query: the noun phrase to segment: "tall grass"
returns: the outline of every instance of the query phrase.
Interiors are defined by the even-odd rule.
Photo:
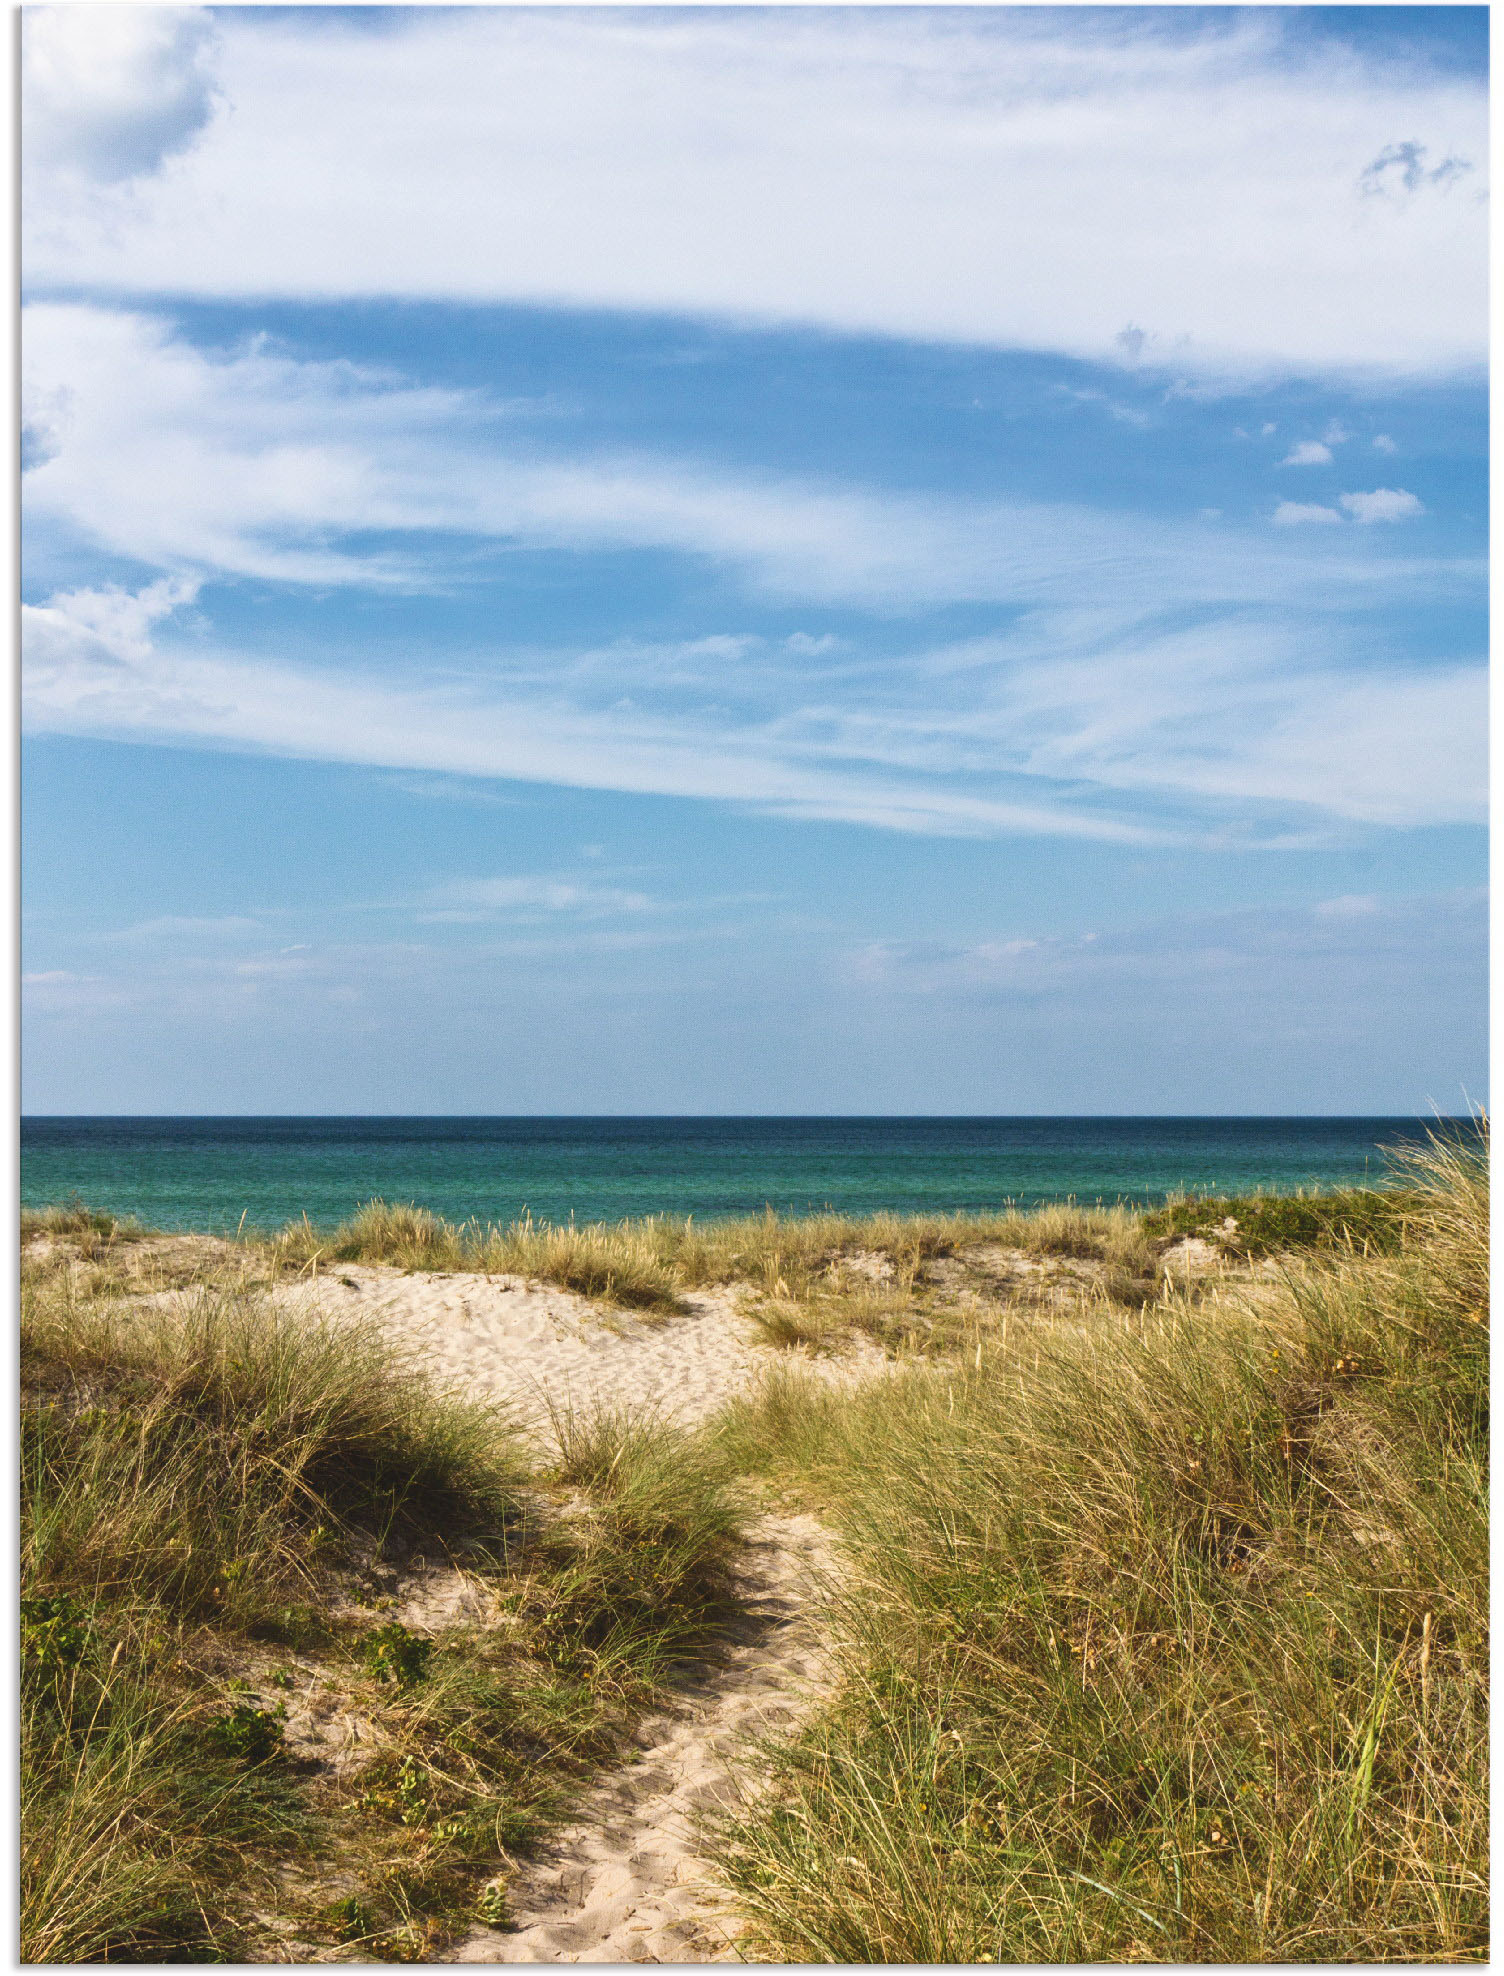
[[[273,1253],[282,1268],[309,1268],[344,1262],[391,1263],[408,1269],[481,1271],[520,1274],[546,1280],[606,1302],[646,1310],[671,1310],[677,1306],[677,1285],[653,1236],[654,1223],[591,1224],[577,1228],[524,1219],[507,1226],[449,1223],[414,1205],[373,1200],[333,1231],[323,1234],[305,1219],[282,1230],[272,1241]]]
[[[451,1223],[414,1204],[371,1200],[335,1229],[316,1228],[305,1216],[270,1237],[253,1233],[240,1245],[247,1262],[283,1276],[354,1263],[388,1264],[411,1270],[516,1273],[643,1313],[672,1313],[686,1291],[731,1284],[750,1285],[771,1306],[785,1306],[788,1327],[818,1337],[831,1329],[838,1302],[870,1304],[857,1327],[894,1333],[896,1305],[921,1290],[938,1259],[963,1258],[985,1267],[989,1250],[1100,1264],[1127,1302],[1142,1301],[1154,1282],[1159,1252],[1178,1236],[1201,1233],[1239,1258],[1350,1242],[1373,1251],[1394,1249],[1412,1202],[1403,1187],[1312,1195],[1180,1200],[1147,1214],[1124,1207],[1083,1207],[1071,1202],[986,1214],[753,1216],[700,1222],[658,1216],[612,1223],[554,1224],[527,1216],[508,1224]],[[25,1215],[23,1237],[49,1236],[92,1260],[144,1239],[147,1231],[73,1203]],[[140,1290],[154,1271],[175,1282],[187,1259],[157,1257],[145,1241],[145,1253],[128,1264],[118,1255],[116,1289]],[[800,1307],[823,1304],[824,1315]]]
[[[836,1614],[845,1678],[840,1702],[784,1759],[773,1796],[719,1831],[720,1865],[761,1927],[767,1959],[814,1962],[1454,1960],[1486,1954],[1486,1207],[1482,1164],[1467,1145],[1439,1145],[1413,1176],[1421,1196],[1395,1254],[1328,1251],[1235,1298],[1165,1302],[1133,1320],[1034,1332],[1012,1353],[993,1348],[949,1380],[916,1374],[851,1397],[783,1376],[724,1423],[727,1451],[833,1514],[844,1535],[853,1576]]]
[[[23,1946],[28,1961],[193,1960],[266,1955],[268,1940],[252,1909],[297,1905],[273,1877],[276,1861],[296,1845],[303,1879],[359,1887],[331,1921],[311,1894],[296,1919],[314,1948],[341,1939],[397,1961],[431,1953],[471,1909],[477,1885],[552,1816],[567,1780],[614,1750],[633,1716],[686,1654],[706,1652],[727,1609],[738,1509],[692,1443],[664,1427],[622,1445],[610,1471],[582,1476],[574,1515],[548,1514],[505,1416],[434,1386],[383,1337],[353,1322],[327,1326],[256,1295],[213,1292],[162,1307],[80,1297],[69,1276],[29,1272],[22,1304]],[[286,1757],[279,1706],[294,1691],[310,1703],[331,1692],[366,1725],[374,1760],[345,1784]],[[418,1635],[393,1616],[388,1588],[416,1552],[459,1571],[483,1593],[498,1623],[438,1619]]]
[[[309,1272],[350,1262],[385,1263],[416,1270],[468,1270],[519,1274],[566,1287],[606,1302],[649,1312],[676,1310],[683,1292],[734,1283],[749,1284],[769,1300],[797,1304],[868,1292],[874,1287],[862,1271],[876,1261],[894,1297],[908,1297],[928,1262],[994,1246],[1039,1256],[1093,1259],[1128,1274],[1152,1270],[1155,1248],[1138,1215],[1124,1208],[1088,1209],[1066,1204],[988,1215],[756,1216],[707,1222],[652,1217],[609,1224],[556,1225],[526,1217],[507,1225],[447,1222],[416,1205],[373,1200],[332,1231],[319,1231],[304,1218],[269,1239],[277,1268]]]

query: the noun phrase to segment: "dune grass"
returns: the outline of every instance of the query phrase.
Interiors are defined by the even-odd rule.
[[[1380,1255],[1343,1242],[1194,1306],[1173,1295],[1137,1316],[1034,1331],[1011,1352],[995,1344],[945,1378],[917,1370],[853,1395],[782,1370],[720,1426],[727,1457],[832,1518],[844,1536],[851,1578],[832,1614],[844,1676],[840,1701],[781,1758],[773,1794],[718,1830],[719,1865],[762,1930],[758,1956],[796,1962],[1464,1960],[1486,1955],[1486,1201],[1476,1149],[1451,1143],[1421,1163],[1401,1240]]]
[[[353,1262],[385,1263],[408,1269],[510,1273],[554,1284],[652,1317],[679,1311],[686,1292],[737,1284],[770,1343],[820,1350],[857,1331],[903,1351],[935,1341],[935,1281],[951,1259],[986,1275],[987,1258],[1005,1252],[1033,1258],[1060,1272],[1084,1264],[1109,1300],[1134,1307],[1158,1296],[1161,1254],[1187,1233],[1200,1235],[1238,1262],[1291,1250],[1354,1244],[1375,1252],[1393,1250],[1413,1202],[1403,1188],[1293,1197],[1179,1200],[1153,1213],[1061,1203],[992,1214],[755,1216],[705,1222],[654,1217],[612,1224],[554,1225],[526,1218],[508,1225],[449,1223],[412,1204],[371,1201],[335,1230],[319,1231],[304,1219],[257,1243],[273,1274],[309,1272]],[[949,1345],[964,1328],[947,1321],[939,1325],[938,1342]]]
[[[510,1224],[450,1223],[411,1203],[372,1201],[332,1231],[320,1231],[305,1219],[288,1225],[271,1241],[286,1268],[354,1262],[386,1262],[413,1269],[509,1271],[560,1284],[612,1303],[671,1308],[680,1291],[734,1282],[751,1282],[773,1294],[800,1296],[849,1256],[880,1255],[909,1280],[927,1260],[986,1242],[1020,1247],[1034,1253],[1138,1261],[1148,1252],[1138,1214],[1125,1208],[1089,1209],[1066,1204],[987,1215],[765,1215],[699,1222],[650,1216],[616,1223],[553,1224],[526,1217]]]
[[[730,1571],[749,1488],[813,1506],[840,1530],[851,1575],[830,1616],[844,1674],[839,1700],[779,1762],[773,1795],[718,1829],[717,1858],[773,1961],[1437,1960],[1478,1958],[1484,1945],[1486,1203],[1477,1148],[1458,1141],[1384,1191],[1172,1203],[1150,1215],[1065,1205],[1023,1214],[482,1227],[374,1201],[342,1227],[195,1245],[71,1204],[26,1217],[23,1274],[23,1931],[29,1961],[359,1958],[431,1960],[470,1918],[504,1919],[506,1873],[685,1660],[706,1654],[731,1608]],[[652,1316],[699,1288],[738,1283],[769,1342],[820,1351],[862,1331],[913,1365],[863,1389],[829,1387],[775,1361],[758,1394],[698,1435],[620,1412],[555,1414],[556,1459],[539,1471],[504,1415],[437,1388],[374,1331],[280,1314],[265,1287],[350,1262],[519,1273]],[[470,1589],[464,1617],[401,1603],[426,1558]],[[306,1725],[334,1706],[361,1726],[365,1760],[332,1767]],[[1198,1235],[1234,1265],[1196,1285],[1163,1270],[1166,1245]],[[1019,1282],[1059,1280],[1069,1297],[1029,1310]],[[944,1303],[961,1265],[967,1302]]]
[[[78,1296],[69,1276],[42,1270],[22,1286],[23,1953],[27,1961],[305,1959],[341,1940],[381,1960],[422,1960],[476,1912],[499,1913],[507,1861],[557,1814],[570,1780],[611,1753],[633,1718],[686,1655],[705,1653],[727,1611],[737,1509],[685,1437],[682,1463],[670,1428],[622,1445],[608,1476],[581,1477],[574,1515],[554,1510],[505,1417],[435,1386],[370,1330],[287,1315],[256,1294],[208,1291],[165,1308]],[[493,1620],[414,1619],[396,1597],[420,1555],[475,1591]],[[333,1712],[360,1722],[369,1760],[342,1770],[294,1731]]]
[[[1184,1235],[1199,1235],[1236,1260],[1343,1244],[1392,1253],[1414,1204],[1412,1193],[1397,1185],[1301,1196],[1194,1197],[1151,1211],[1060,1203],[988,1214],[751,1216],[699,1222],[658,1216],[612,1223],[552,1224],[526,1216],[509,1224],[452,1223],[415,1204],[373,1199],[332,1230],[316,1227],[305,1217],[268,1236],[254,1231],[216,1245],[218,1280],[241,1287],[360,1262],[412,1270],[504,1272],[552,1284],[649,1317],[675,1314],[686,1292],[736,1284],[754,1293],[771,1340],[817,1346],[853,1329],[910,1348],[924,1330],[910,1321],[937,1271],[949,1259],[983,1263],[990,1253],[1007,1251],[1056,1265],[1085,1264],[1096,1269],[1114,1300],[1133,1306],[1157,1295],[1161,1253]],[[92,1265],[90,1288],[131,1292],[199,1279],[209,1258],[165,1253],[173,1241],[73,1201],[23,1214],[22,1243],[46,1237],[66,1250],[65,1263]]]

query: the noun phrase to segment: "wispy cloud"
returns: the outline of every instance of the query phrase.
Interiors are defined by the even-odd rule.
[[[1412,198],[1425,190],[1444,191],[1473,170],[1472,159],[1450,154],[1431,163],[1427,145],[1413,140],[1391,143],[1363,169],[1358,182],[1364,197],[1398,200]]]
[[[833,817],[895,829],[956,834],[1041,833],[1145,843],[1236,835],[1257,843],[1343,821],[1396,824],[1472,819],[1482,804],[1481,667],[1315,664],[1305,627],[1257,619],[1169,632],[1121,611],[1053,608],[1025,615],[1010,633],[858,662],[838,649],[821,665],[777,640],[748,637],[546,655],[497,653],[494,672],[441,682],[299,668],[171,640],[159,650],[101,646],[95,593],[86,593],[82,623],[68,594],[24,612],[26,720],[40,730],[203,741],[339,761],[695,797],[806,817]],[[655,697],[665,674],[674,692]]]
[[[214,574],[259,576],[294,584],[443,590],[465,580],[461,550],[483,544],[576,549],[665,549],[715,562],[764,595],[899,609],[974,600],[1038,606],[1055,598],[1162,609],[1168,601],[1248,605],[1301,595],[1313,609],[1334,609],[1373,590],[1372,564],[1268,545],[1267,538],[1054,502],[969,499],[729,472],[669,455],[547,451],[515,404],[412,384],[348,364],[296,361],[263,342],[215,354],[190,345],[164,319],[82,305],[36,305],[25,313],[25,402],[39,461],[24,478],[28,518],[190,582]],[[1381,577],[1386,586],[1452,587],[1462,572],[1448,565],[1387,563]],[[1324,519],[1296,509],[1281,520]]]
[[[547,876],[510,876],[451,880],[433,890],[420,905],[418,917],[426,921],[480,922],[492,919],[565,915],[574,918],[594,918],[641,914],[655,909],[655,899],[641,891]]]
[[[1284,527],[1312,524],[1323,525],[1341,522],[1343,518],[1339,510],[1320,504],[1281,501],[1276,508],[1272,518],[1277,525]]]
[[[1068,998],[1128,996],[1140,1008],[1144,990],[1154,984],[1165,992],[1194,989],[1261,1003],[1288,1024],[1291,986],[1304,976],[1332,980],[1334,967],[1381,971],[1399,962],[1421,974],[1428,945],[1437,973],[1470,976],[1487,941],[1487,894],[1469,889],[1434,895],[1334,899],[1292,908],[1263,907],[1189,915],[1061,937],[1049,935],[958,943],[939,941],[879,941],[852,950],[846,958],[847,978],[868,988],[932,999],[963,997],[1031,1001],[1047,996]]]
[[[1310,466],[1332,464],[1333,455],[1328,445],[1319,441],[1305,440],[1297,443],[1279,464],[1283,466]]]
[[[71,7],[29,14],[27,258],[33,282],[133,293],[508,299],[810,323],[837,330],[1057,350],[1195,375],[1247,367],[1448,369],[1482,362],[1487,301],[1478,161],[1488,153],[1482,80],[1374,63],[1329,43],[1288,44],[1278,9],[1133,16],[1023,9],[985,11],[456,8],[390,10],[379,34],[340,10],[229,8],[213,12]]]

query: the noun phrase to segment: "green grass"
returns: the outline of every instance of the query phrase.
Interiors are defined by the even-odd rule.
[[[1468,1149],[1441,1147],[1417,1182],[1401,1240],[1384,1254],[1324,1245],[1260,1285],[1030,1335],[1011,1352],[995,1345],[945,1379],[915,1371],[851,1396],[782,1373],[721,1424],[725,1456],[829,1516],[843,1535],[852,1576],[832,1615],[844,1677],[839,1701],[780,1759],[775,1792],[718,1832],[719,1864],[762,1931],[758,1955],[793,1962],[1476,1960],[1486,1954],[1486,1211],[1481,1164]]]
[[[1402,1247],[1408,1220],[1427,1214],[1427,1196],[1413,1188],[1393,1187],[1386,1189],[1348,1189],[1290,1196],[1265,1195],[1182,1199],[1145,1215],[1142,1224],[1150,1237],[1198,1236],[1219,1241],[1231,1254],[1256,1257],[1322,1247],[1349,1246],[1366,1253],[1394,1254]]]
[[[23,1953],[28,1961],[282,1959],[256,1911],[279,1910],[304,1949],[355,1939],[381,1960],[429,1956],[455,1930],[564,1805],[572,1781],[612,1754],[635,1717],[684,1659],[710,1652],[726,1613],[739,1510],[693,1444],[664,1427],[621,1446],[609,1473],[581,1479],[572,1515],[552,1508],[505,1416],[435,1387],[374,1331],[285,1315],[259,1294],[210,1291],[167,1308],[78,1295],[70,1276],[42,1267],[23,1284]],[[392,1579],[415,1553],[454,1564],[503,1623],[404,1623],[393,1610]],[[375,1762],[348,1775],[313,1759],[292,1733],[312,1705],[331,1696],[366,1727]],[[279,1864],[295,1873],[300,1893],[276,1879]]]

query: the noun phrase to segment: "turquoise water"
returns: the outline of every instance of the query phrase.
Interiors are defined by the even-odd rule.
[[[419,1203],[452,1220],[508,1221],[528,1209],[540,1220],[609,1220],[649,1214],[708,1217],[758,1212],[980,1211],[1056,1200],[1157,1202],[1174,1192],[1288,1191],[1381,1181],[1387,1173],[1383,1147],[1422,1140],[1433,1121],[1403,1118],[32,1118],[22,1120],[22,1201],[36,1207],[70,1198],[172,1230],[232,1230],[241,1222],[268,1229],[305,1213],[315,1224],[332,1225],[372,1196]]]

